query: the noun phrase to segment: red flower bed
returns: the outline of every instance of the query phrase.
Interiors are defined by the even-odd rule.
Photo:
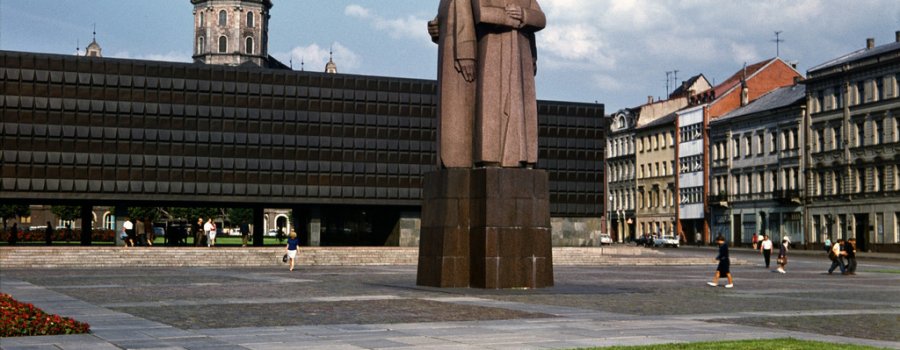
[[[7,294],[0,294],[0,337],[47,335],[74,334],[88,333],[91,330],[88,324],[76,321],[66,317],[48,314],[30,304],[25,304],[17,301]]]
[[[18,229],[18,242],[45,242],[45,230],[37,230],[33,231]],[[99,242],[114,242],[115,234],[114,230],[104,229],[92,229],[92,241]],[[53,242],[66,241],[66,231],[64,227],[54,231],[52,238]],[[81,237],[81,229],[72,229],[72,233],[68,236],[69,241],[80,241]],[[11,232],[5,231],[0,228],[0,241],[4,242],[8,242],[10,237]]]

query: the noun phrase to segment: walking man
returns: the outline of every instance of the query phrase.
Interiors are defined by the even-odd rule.
[[[764,256],[765,267],[768,269],[770,266],[770,260],[772,248],[772,241],[768,237],[768,235],[763,235],[763,239],[759,244],[760,253]]]
[[[842,274],[846,272],[846,269],[844,265],[842,256],[841,247],[843,243],[843,239],[838,239],[835,244],[831,246],[828,254],[829,258],[832,262],[831,266],[828,270],[828,274],[832,274],[836,267],[839,267]]]

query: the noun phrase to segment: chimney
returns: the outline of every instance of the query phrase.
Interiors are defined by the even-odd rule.
[[[867,38],[866,41],[866,49],[871,49],[875,47],[875,39],[873,38]]]
[[[900,42],[900,31],[895,31],[895,42]]]
[[[742,81],[741,87],[740,106],[746,106],[749,102],[749,89],[746,83],[746,81]]]
[[[654,99],[652,95],[651,95],[647,97],[647,104],[652,104],[654,101]]]

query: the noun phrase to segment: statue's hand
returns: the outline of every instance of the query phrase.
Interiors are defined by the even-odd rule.
[[[521,7],[516,5],[510,4],[505,7],[506,14],[511,18],[520,22],[523,21],[524,17],[524,13]]]
[[[457,70],[462,74],[464,79],[468,82],[472,82],[476,79],[476,74],[475,59],[461,59],[457,61]]]
[[[439,37],[439,24],[436,18],[433,20],[429,21],[427,27],[428,32],[431,37],[432,41],[437,41]]]

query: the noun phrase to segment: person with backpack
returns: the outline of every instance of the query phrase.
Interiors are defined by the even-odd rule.
[[[838,239],[835,244],[831,245],[829,251],[828,256],[832,263],[828,270],[828,274],[832,274],[835,268],[839,267],[842,274],[846,271],[842,256],[841,247],[843,243],[843,239]]]

